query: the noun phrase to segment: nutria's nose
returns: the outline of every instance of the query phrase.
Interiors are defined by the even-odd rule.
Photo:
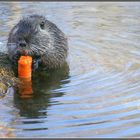
[[[21,47],[25,48],[27,45],[26,41],[22,39],[22,41],[21,39],[18,43],[19,47]]]
[[[26,47],[27,46],[26,42],[20,42],[19,45],[21,47]]]

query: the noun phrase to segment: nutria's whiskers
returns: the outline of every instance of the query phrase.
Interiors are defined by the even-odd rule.
[[[37,58],[41,59],[40,61],[36,61],[43,63],[46,68],[55,68],[59,67],[65,63],[65,60],[67,56],[68,50],[68,46],[67,39],[64,33],[53,23],[47,20],[44,16],[36,15],[31,15],[20,20],[18,24],[14,26],[9,35],[9,36],[7,44],[8,50],[8,54],[11,61],[16,62],[18,58],[14,56],[24,55],[26,51],[28,55],[34,56],[38,56]]]

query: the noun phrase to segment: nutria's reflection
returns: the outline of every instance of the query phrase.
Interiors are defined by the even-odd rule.
[[[14,99],[15,107],[16,107],[21,111],[19,112],[20,116],[22,116],[31,118],[42,117],[46,117],[47,113],[46,109],[50,104],[49,105],[50,99],[50,98],[54,96],[56,97],[61,96],[65,93],[55,93],[55,94],[51,92],[53,89],[56,89],[60,87],[61,85],[61,80],[68,79],[69,75],[69,67],[66,62],[65,66],[60,69],[56,70],[48,70],[47,72],[45,71],[37,71],[34,73],[33,74],[32,83],[29,84],[27,89],[32,88],[30,91],[34,91],[29,94],[28,92],[23,92],[23,89],[18,90],[17,93],[14,94]],[[69,82],[68,80],[67,82]]]

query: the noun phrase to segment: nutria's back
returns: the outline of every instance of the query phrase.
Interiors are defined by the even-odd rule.
[[[21,55],[28,55],[32,56],[34,60],[38,62],[40,64],[48,68],[57,68],[64,64],[65,61],[68,53],[68,44],[67,39],[65,35],[56,25],[49,21],[43,16],[37,15],[30,15],[32,16],[25,17],[21,20],[20,20],[18,24],[14,26],[9,35],[8,42],[7,44],[9,57],[12,62],[17,63],[17,61]]]

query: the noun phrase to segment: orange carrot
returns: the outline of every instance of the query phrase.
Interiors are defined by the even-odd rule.
[[[30,78],[32,73],[32,57],[30,56],[21,56],[18,62],[18,77],[21,78]]]

